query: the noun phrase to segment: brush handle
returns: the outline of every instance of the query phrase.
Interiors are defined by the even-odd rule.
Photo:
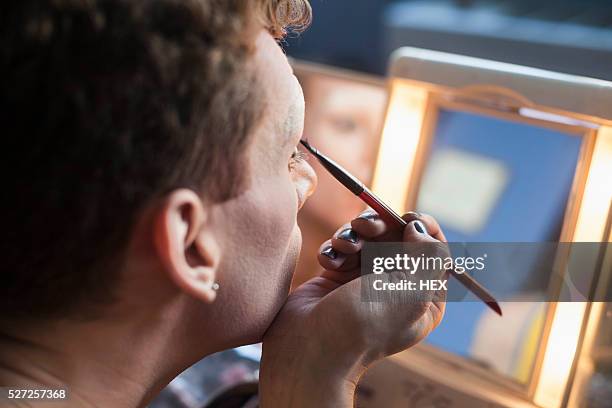
[[[313,154],[332,176],[338,180],[341,184],[352,192],[379,214],[382,220],[389,225],[399,229],[405,228],[408,224],[403,218],[368,189],[364,184],[334,161],[322,154],[305,140],[301,140],[302,145]],[[453,269],[448,271],[456,278],[469,290],[481,299],[492,309],[501,315],[501,310],[495,300],[488,291],[470,276],[466,274],[460,274]]]
[[[400,228],[407,226],[407,222],[403,218],[368,189],[364,187],[364,190],[357,196],[379,214],[382,219],[388,224]]]
[[[407,227],[407,223],[403,218],[368,189],[364,187],[364,191],[356,195],[379,214],[381,218],[390,225],[399,228]],[[452,275],[465,287],[490,307],[494,311],[501,316],[502,314],[501,308],[492,295],[472,277],[466,273],[459,273],[452,268],[447,271]]]

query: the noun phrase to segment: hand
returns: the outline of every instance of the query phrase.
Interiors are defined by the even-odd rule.
[[[354,388],[360,376],[368,366],[378,359],[405,349],[419,342],[440,323],[444,312],[444,292],[419,291],[398,293],[394,301],[370,303],[362,300],[361,285],[368,284],[374,275],[360,276],[360,253],[364,241],[439,243],[446,241],[436,221],[431,216],[408,213],[403,218],[410,224],[402,231],[392,231],[374,212],[367,212],[339,229],[333,237],[321,246],[318,262],[326,269],[321,275],[306,282],[293,292],[264,337],[260,384],[260,395],[263,406],[352,406]],[[441,279],[444,272],[419,271],[421,277],[428,273],[427,278]],[[424,224],[430,235],[419,232],[415,227],[416,218]],[[355,242],[346,239],[349,227]]]

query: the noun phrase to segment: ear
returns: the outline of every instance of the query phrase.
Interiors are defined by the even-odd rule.
[[[194,191],[187,189],[177,189],[168,194],[155,213],[154,238],[154,245],[161,261],[171,280],[185,292],[207,303],[211,303],[215,300],[217,287],[215,280],[220,257],[220,251],[212,231],[206,227],[209,216],[209,210]]]

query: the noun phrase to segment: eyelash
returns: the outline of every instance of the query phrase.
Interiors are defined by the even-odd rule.
[[[297,150],[297,147],[291,155],[289,160],[288,167],[290,171],[294,169],[295,166],[301,162],[306,160],[307,158],[307,154],[301,151]]]

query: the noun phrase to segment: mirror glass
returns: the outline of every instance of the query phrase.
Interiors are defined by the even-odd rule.
[[[463,110],[455,106],[440,105],[435,111],[429,147],[418,191],[416,210],[433,215],[439,221],[449,242],[483,243],[520,243],[554,242],[559,240],[579,158],[584,134],[566,126],[541,123],[519,117],[514,118],[478,110]],[[486,272],[475,277],[495,294],[503,294],[502,308],[505,315],[501,319],[479,300],[448,302],[444,322],[426,339],[427,343],[448,352],[468,358],[480,365],[522,383],[529,380],[542,334],[546,311],[545,300],[551,277],[536,272],[542,268],[542,254],[527,257],[507,250],[508,262],[513,264],[512,276],[498,276],[506,269],[488,267]],[[450,289],[458,283],[451,278]]]

